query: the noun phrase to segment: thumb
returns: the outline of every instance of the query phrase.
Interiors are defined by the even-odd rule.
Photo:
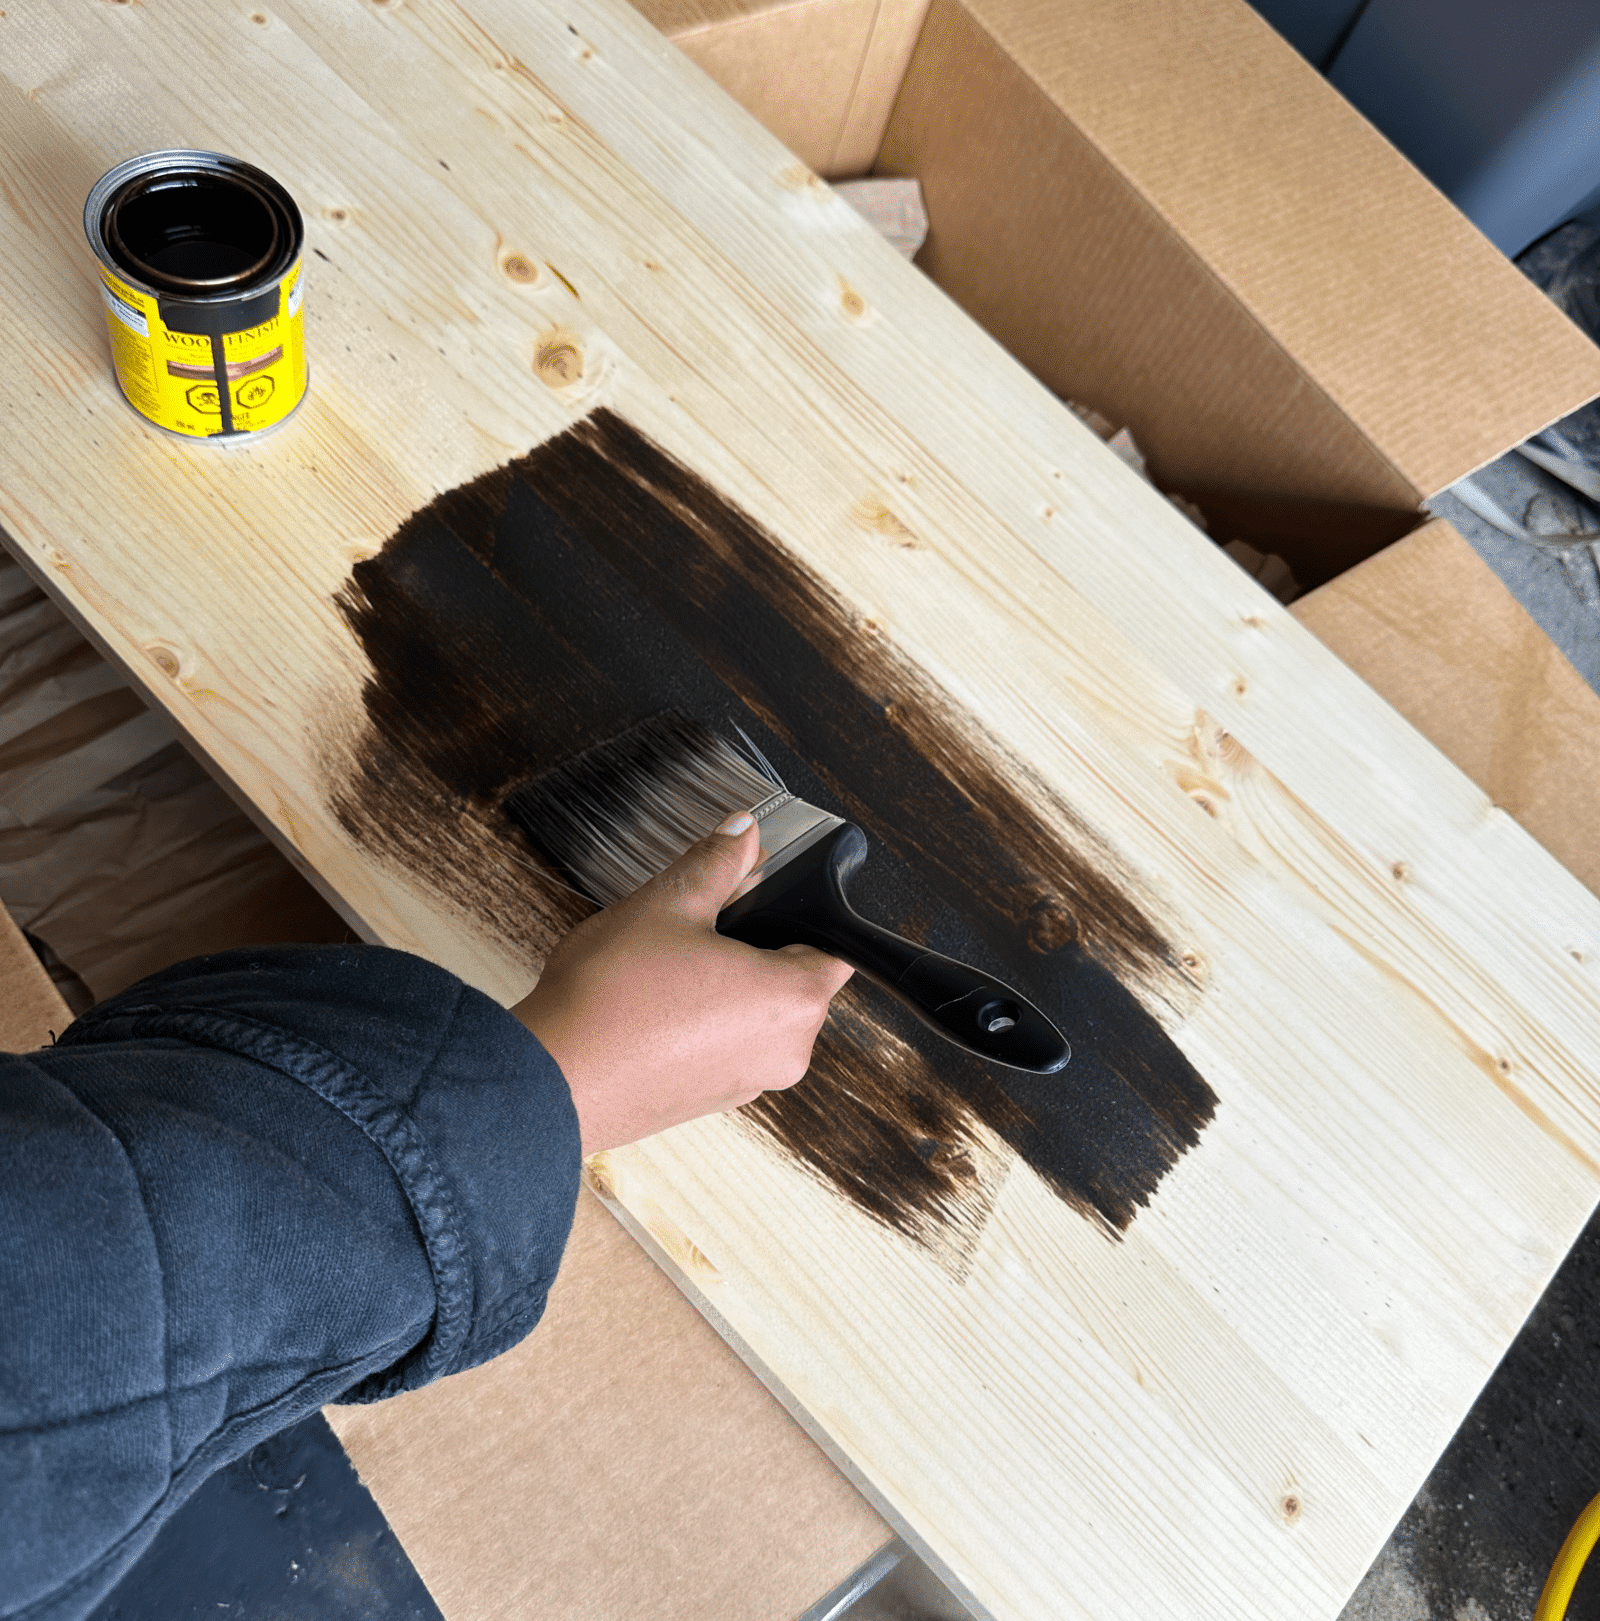
[[[699,841],[653,879],[643,892],[658,898],[683,915],[710,926],[760,857],[759,827],[746,811],[729,817],[716,831]]]

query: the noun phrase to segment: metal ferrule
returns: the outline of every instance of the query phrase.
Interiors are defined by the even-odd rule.
[[[843,820],[787,793],[775,796],[752,812],[760,828],[764,858],[752,871],[741,886],[741,893],[746,892],[763,879],[843,824]]]

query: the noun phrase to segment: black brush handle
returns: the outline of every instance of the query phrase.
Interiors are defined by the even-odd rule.
[[[930,950],[861,917],[849,904],[844,887],[867,855],[866,835],[847,822],[792,859],[719,914],[716,927],[721,934],[767,950],[801,942],[844,960],[875,981],[947,1039],[987,1059],[1022,1070],[1047,1074],[1061,1070],[1070,1059],[1070,1046],[1048,1017],[1012,988],[974,968]]]

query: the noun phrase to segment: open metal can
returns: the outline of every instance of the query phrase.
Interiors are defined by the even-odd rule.
[[[149,153],[116,165],[96,183],[85,204],[84,228],[98,261],[116,375],[128,403],[157,426],[185,437],[238,439],[262,433],[283,421],[302,402],[308,383],[302,317],[303,223],[297,205],[278,181],[246,162],[213,152],[177,149]]]

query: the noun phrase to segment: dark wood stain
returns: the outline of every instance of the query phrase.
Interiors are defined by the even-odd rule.
[[[332,804],[352,836],[533,957],[584,908],[560,888],[502,816],[501,800],[514,783],[662,708],[675,705],[717,726],[744,725],[798,794],[860,822],[874,847],[854,890],[864,912],[1013,981],[1061,1023],[1075,1055],[1062,1075],[1038,1078],[990,1066],[944,1043],[867,986],[841,997],[805,1082],[748,1107],[742,1118],[875,1220],[958,1261],[978,1231],[1011,1155],[1020,1155],[1060,1197],[1114,1234],[1122,1231],[1214,1114],[1216,1095],[1164,1032],[1152,1009],[1182,1010],[1200,994],[1134,877],[1066,804],[756,523],[612,412],[603,410],[513,463],[434,500],[355,570],[338,603],[372,661],[362,717],[324,746]]]

